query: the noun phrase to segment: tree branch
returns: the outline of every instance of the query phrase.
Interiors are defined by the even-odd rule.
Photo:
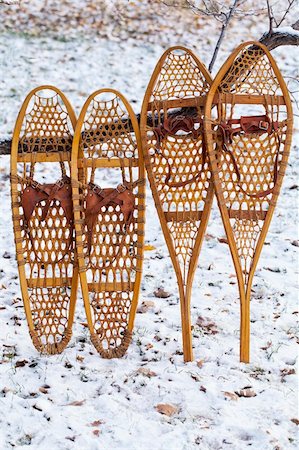
[[[273,33],[267,32],[261,37],[260,42],[266,46],[270,51],[280,46],[284,46],[288,45],[299,46],[299,19],[290,27],[285,27],[281,29],[273,29]],[[190,108],[178,109],[172,113],[172,116],[177,116],[183,114],[188,117],[192,117],[194,118],[197,113],[196,108]],[[0,155],[10,155],[11,149],[11,139],[7,139],[0,142]],[[148,125],[152,127],[153,123],[151,116],[148,116]],[[132,126],[129,122],[129,128],[132,132],[133,130]],[[138,123],[140,121],[140,114],[137,114]],[[154,124],[158,123],[155,117]]]
[[[270,4],[270,0],[267,0],[267,9],[269,21],[269,33],[272,33],[273,31],[273,24],[274,18],[273,11]]]
[[[4,141],[0,141],[0,155],[9,155],[11,152],[11,140],[2,140]]]
[[[266,33],[260,38],[260,42],[267,47],[269,51],[271,51],[280,46],[288,46],[292,45],[295,46],[299,46],[299,42],[298,21],[290,27],[279,29],[273,29],[272,33],[270,31]]]

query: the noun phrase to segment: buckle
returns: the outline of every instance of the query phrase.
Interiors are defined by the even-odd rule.
[[[268,131],[269,125],[269,123],[264,121],[259,121],[259,129],[266,131]]]
[[[65,182],[63,179],[59,179],[61,180],[57,180],[55,184],[57,185],[60,190],[63,186],[64,186]]]
[[[116,191],[119,193],[122,193],[127,189],[126,186],[122,185],[124,184],[120,184],[116,187]]]
[[[90,185],[92,189],[93,192],[98,195],[101,196],[101,194],[103,191],[103,189],[95,184],[91,183],[90,184]]]
[[[30,184],[29,185],[34,189],[38,189],[39,185],[39,184],[38,182],[34,180],[30,180]]]

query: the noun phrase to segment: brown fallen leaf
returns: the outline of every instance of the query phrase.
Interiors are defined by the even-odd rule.
[[[170,417],[178,413],[179,409],[178,407],[171,404],[159,404],[154,408],[161,414]]]
[[[241,389],[240,391],[236,391],[236,394],[240,397],[249,397],[247,398],[255,397],[257,395],[252,389],[248,387],[248,388]]]
[[[191,377],[194,381],[199,382],[201,379],[202,378],[197,375],[192,373],[190,375]]]
[[[79,401],[74,401],[70,403],[63,405],[66,406],[82,406],[85,402],[87,400],[83,400]]]
[[[149,343],[148,343],[145,348],[147,349],[145,350],[149,350],[149,349],[153,348],[153,344]]]
[[[237,399],[238,401],[239,396],[235,393],[233,392],[223,391],[224,396],[229,399],[232,400],[236,401]]]
[[[157,376],[157,374],[153,371],[151,371],[151,370],[147,368],[142,367],[140,368],[136,371],[136,374],[140,374],[144,376],[149,378]]]
[[[20,367],[24,367],[28,362],[28,361],[24,359],[25,360],[20,360],[15,363],[15,367],[17,368]]]
[[[65,367],[69,369],[73,368],[73,365],[67,360],[64,365],[64,367]]]
[[[285,369],[281,369],[280,372],[281,376],[284,377],[288,375],[292,375],[296,373],[295,369],[293,367],[292,369],[284,368]]]
[[[34,398],[38,397],[39,394],[36,392],[31,392],[29,393],[30,397]]]
[[[170,297],[170,293],[166,291],[162,288],[161,287],[159,288],[155,291],[154,292],[154,296],[158,298],[166,298]]]
[[[98,427],[98,426],[103,424],[106,423],[102,420],[96,420],[94,421],[89,425],[93,427]]]
[[[6,394],[6,393],[10,392],[13,390],[7,387],[5,387],[0,391],[1,393],[1,395],[2,393],[4,398]]]
[[[155,303],[152,301],[143,301],[141,305],[138,307],[137,312],[138,313],[142,314],[148,312],[150,309],[155,307]]]
[[[205,360],[203,359],[196,362],[197,366],[197,367],[202,368],[204,364]]]
[[[84,356],[77,355],[76,358],[77,361],[82,362],[84,361]]]
[[[265,350],[269,349],[272,345],[272,342],[270,341],[268,341],[266,345],[262,347],[260,347],[260,349]]]
[[[93,429],[93,434],[98,437],[100,434],[100,430],[99,429],[95,429],[94,431]]]
[[[215,323],[209,319],[207,318],[203,318],[202,316],[198,316],[196,323],[204,332],[204,334],[211,334],[213,335],[218,333],[217,327]]]
[[[220,237],[219,239],[218,237],[218,242],[221,243],[228,244],[227,238],[225,237]]]
[[[292,418],[291,421],[298,426],[299,424],[299,419],[295,418]]]
[[[48,390],[42,386],[39,388],[39,391],[44,394],[48,394]]]

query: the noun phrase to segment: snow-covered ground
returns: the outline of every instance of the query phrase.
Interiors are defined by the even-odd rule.
[[[195,362],[183,364],[178,293],[175,278],[149,189],[147,193],[146,242],[156,248],[146,252],[140,304],[144,303],[136,317],[133,342],[123,360],[102,360],[90,344],[82,301],[79,294],[72,342],[62,355],[49,357],[39,355],[30,342],[18,281],[11,219],[9,181],[9,156],[1,156],[0,183],[1,223],[0,228],[0,450],[28,445],[33,449],[79,449],[156,450],[227,449],[282,450],[296,448],[298,409],[297,361],[298,285],[298,175],[297,171],[298,125],[297,120],[290,161],[282,191],[254,281],[251,308],[251,364],[239,364],[239,305],[237,284],[228,246],[218,240],[224,233],[217,205],[213,208],[194,283],[192,307],[193,338]],[[107,10],[101,17],[99,2],[93,7],[90,1],[37,2],[22,2],[22,7],[0,5],[1,24],[0,57],[0,139],[10,137],[19,108],[27,92],[34,87],[44,83],[57,85],[69,98],[78,113],[87,95],[98,88],[110,86],[119,90],[130,100],[135,111],[139,112],[145,88],[158,58],[167,46],[178,44],[189,46],[208,65],[217,36],[215,23],[206,18],[199,18],[186,11],[182,13],[153,2],[117,2],[118,10],[113,9],[114,2],[106,2]],[[234,21],[220,52],[216,70],[238,42],[259,37],[266,28],[265,21],[251,15]],[[293,48],[282,48],[273,53],[284,76],[298,77]],[[171,416],[161,414],[157,408],[160,403],[174,406]],[[156,298],[153,293],[160,286],[172,294],[166,299]],[[82,20],[69,20],[81,12]],[[239,396],[244,392],[252,396]]]

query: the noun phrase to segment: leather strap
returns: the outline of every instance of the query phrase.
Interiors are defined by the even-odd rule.
[[[85,198],[85,222],[88,232],[87,240],[89,253],[91,250],[92,242],[92,238],[94,231],[94,227],[99,213],[102,207],[111,205],[114,206],[119,205],[120,209],[124,216],[124,232],[131,223],[135,206],[135,197],[131,189],[126,186],[126,183],[117,185],[117,188],[109,188],[103,189],[91,182],[88,186],[87,194]]]
[[[225,152],[229,154],[233,163],[239,184],[240,190],[247,196],[253,198],[262,198],[272,193],[276,185],[278,174],[278,159],[281,140],[277,133],[277,132],[283,123],[277,121],[273,121],[266,115],[259,116],[242,116],[238,119],[230,119],[226,121],[221,121],[219,125],[219,129],[222,135],[223,141],[223,148]],[[242,182],[241,178],[241,174],[233,152],[229,148],[229,144],[232,144],[234,135],[250,135],[254,134],[261,135],[265,133],[269,135],[276,133],[277,141],[277,150],[274,163],[273,187],[255,194],[250,193],[244,190],[240,184]],[[237,127],[232,127],[232,125],[240,125]]]
[[[231,143],[234,135],[245,134],[254,134],[261,135],[267,132],[269,135],[278,130],[280,123],[276,121],[272,121],[267,115],[261,115],[259,116],[242,116],[238,119],[230,119],[226,121],[220,121],[220,127],[224,133],[225,143]],[[240,125],[237,127],[232,127],[232,125]]]
[[[62,209],[64,211],[67,223],[70,227],[70,232],[66,247],[65,253],[58,259],[54,261],[49,261],[52,263],[56,263],[62,260],[70,250],[73,240],[73,219],[72,196],[69,177],[65,177],[52,184],[41,184],[31,179],[26,180],[27,185],[21,195],[21,203],[24,213],[25,224],[24,225],[32,245],[32,248],[38,260],[41,261],[35,251],[34,240],[30,232],[29,225],[35,207],[43,201],[45,201],[45,205],[41,206],[42,212],[41,221],[45,221],[49,211],[55,201],[58,200]]]

